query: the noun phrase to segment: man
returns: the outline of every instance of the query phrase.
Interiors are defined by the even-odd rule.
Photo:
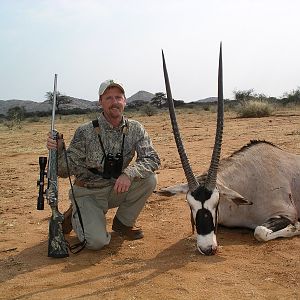
[[[63,150],[64,144],[62,139],[54,140],[48,137],[47,144],[48,149],[58,148],[58,175],[62,177],[75,176],[74,187],[70,191],[70,197],[72,204],[72,226],[80,241],[86,241],[87,248],[97,250],[108,244],[111,238],[110,234],[106,229],[106,220],[105,216],[109,208],[118,207],[112,226],[112,230],[129,239],[139,239],[144,237],[141,229],[134,228],[135,223],[147,200],[155,188],[157,181],[155,172],[161,163],[157,153],[153,147],[150,138],[142,125],[137,121],[124,118],[123,113],[126,103],[125,92],[122,84],[114,80],[108,80],[101,83],[99,90],[99,102],[104,112],[94,121],[81,125],[76,131],[65,155]],[[136,154],[136,161],[132,161]]]

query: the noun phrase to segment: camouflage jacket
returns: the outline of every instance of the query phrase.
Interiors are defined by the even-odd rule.
[[[152,144],[150,137],[142,125],[138,121],[127,119],[126,123],[124,117],[119,127],[115,128],[106,120],[102,113],[98,118],[101,139],[103,144],[105,153],[111,153],[115,156],[116,154],[121,152],[123,136],[123,131],[125,135],[123,153],[123,172],[132,180],[135,178],[144,178],[159,168],[160,164],[160,159]],[[80,126],[76,131],[67,150],[66,150],[70,175],[75,175],[76,179],[86,181],[93,183],[100,183],[107,180],[102,178],[102,176],[91,171],[91,169],[99,171],[99,173],[103,172],[104,160],[104,155],[97,133],[91,121]],[[63,151],[58,154],[58,175],[62,177],[67,177],[68,173],[66,161]],[[126,130],[122,129],[126,126]]]

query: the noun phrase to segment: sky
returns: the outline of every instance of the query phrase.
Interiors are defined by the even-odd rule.
[[[66,95],[93,101],[98,100],[98,88],[101,82],[107,79],[116,79],[123,83],[127,98],[141,90],[153,93],[165,92],[161,53],[163,49],[167,65],[173,98],[190,102],[217,95],[217,81],[219,45],[222,41],[223,56],[224,98],[234,99],[234,91],[252,89],[267,96],[282,97],[284,93],[293,91],[300,86],[300,0],[294,0],[114,0],[0,0],[0,100],[18,99],[23,100],[44,101],[46,92],[53,90],[54,73],[58,74],[58,91]]]

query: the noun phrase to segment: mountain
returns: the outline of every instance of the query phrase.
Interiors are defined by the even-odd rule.
[[[52,110],[52,106],[48,100],[41,102],[36,102],[28,100],[19,100],[14,99],[10,100],[0,100],[0,115],[7,115],[8,110],[13,107],[24,107],[27,112],[44,112]],[[77,98],[73,97],[67,96],[69,103],[61,104],[60,109],[67,110],[73,109],[92,110],[98,110],[98,101],[91,101]],[[127,103],[131,103],[148,102],[154,97],[154,94],[144,91],[140,91],[128,98],[127,99]]]
[[[52,110],[52,106],[49,102],[48,100],[47,100],[43,102],[36,102],[28,100],[17,100],[13,99],[11,100],[0,100],[0,115],[6,115],[9,109],[16,106],[25,108],[26,112],[43,112],[50,111]],[[65,104],[61,104],[60,108],[64,110],[75,109],[82,109],[97,110],[98,108],[98,101],[90,101],[82,99],[71,97],[67,97],[69,101],[69,103]]]
[[[97,101],[92,101],[76,98],[68,96],[69,103],[61,105],[61,109],[66,109],[64,110],[71,109],[77,109],[75,108],[86,109],[94,110],[98,109],[98,106],[99,102]]]
[[[26,100],[17,100],[13,99],[11,100],[0,100],[0,114],[2,115],[6,115],[8,110],[11,108],[18,106],[19,107],[23,107],[25,108],[27,112],[43,111],[47,111],[51,110],[51,106],[48,101],[40,102],[42,103]]]
[[[200,100],[194,101],[198,103],[211,102],[217,102],[218,100],[218,98],[216,97],[208,97]]]
[[[11,100],[0,100],[0,115],[7,115],[7,111],[11,108],[17,106],[25,108],[26,112],[42,112],[51,111],[52,107],[49,101],[40,102],[36,102],[28,100],[19,100],[13,99]],[[90,110],[98,110],[98,101],[91,101],[77,98],[73,97],[67,96],[69,103],[61,104],[60,109],[67,110],[75,109]],[[128,107],[137,107],[151,101],[151,99],[156,95],[149,92],[141,90],[129,97],[127,100]],[[210,97],[192,102],[195,103],[217,102],[217,97]]]
[[[135,94],[128,98],[126,102],[129,103],[139,101],[148,102],[152,101],[151,100],[155,95],[149,92],[145,91],[140,91],[136,93]]]

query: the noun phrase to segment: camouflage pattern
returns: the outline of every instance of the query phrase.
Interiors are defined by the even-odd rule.
[[[63,214],[60,213],[58,209],[58,182],[57,178],[58,158],[57,151],[52,148],[49,152],[48,169],[47,173],[48,181],[48,186],[46,192],[46,197],[52,211],[52,215],[49,222],[48,252],[48,257],[61,258],[69,256],[67,244],[63,234],[62,223],[64,219]],[[52,133],[52,137],[57,140],[57,131],[53,130]]]
[[[58,157],[57,152],[55,149],[51,149],[50,151],[49,149],[48,167],[47,172],[48,186],[46,190],[46,196],[48,203],[51,207],[53,206],[57,206],[58,204],[58,183],[57,179],[58,165]],[[54,130],[53,129],[52,134],[53,139],[57,140],[58,131]]]
[[[123,157],[123,173],[129,176],[131,180],[138,178],[145,178],[157,170],[160,164],[160,160],[157,153],[153,147],[150,137],[142,125],[137,121],[131,119],[127,119],[128,126],[125,126],[125,119],[124,117],[119,127],[115,128],[106,120],[102,113],[98,118],[101,139],[104,147],[105,153],[111,153],[115,156],[116,154],[121,152],[123,133],[125,134]],[[67,150],[67,157],[71,176],[75,175],[76,179],[83,181],[88,181],[90,185],[106,186],[116,179],[103,179],[101,175],[95,174],[88,169],[92,168],[96,168],[99,172],[103,172],[104,158],[104,154],[101,147],[98,136],[92,124],[92,121],[82,125],[77,129]],[[66,160],[61,150],[58,157],[59,166],[58,171],[59,176],[64,177],[68,176]]]
[[[52,215],[49,222],[49,228],[48,249],[48,257],[61,258],[67,257],[69,256],[68,249],[68,245],[64,237],[62,226],[62,223],[64,219],[64,216],[58,210],[57,206],[51,206],[52,211]]]

